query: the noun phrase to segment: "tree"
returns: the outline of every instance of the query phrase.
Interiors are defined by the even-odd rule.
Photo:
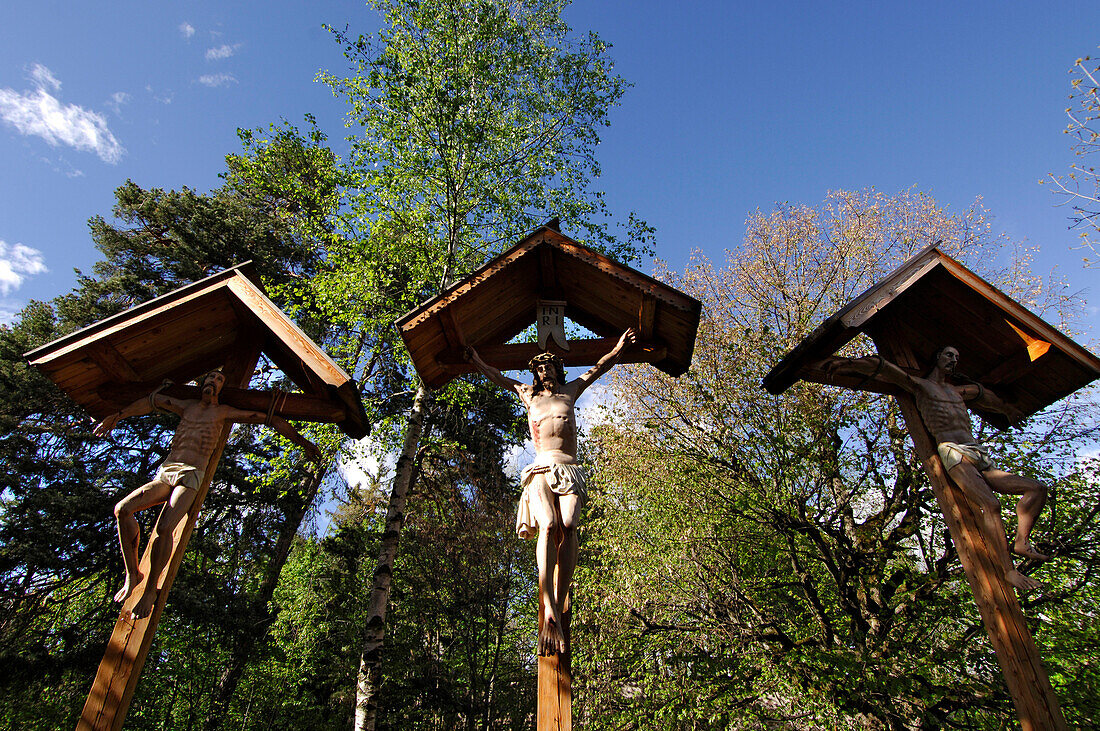
[[[592,728],[617,728],[632,719],[654,718],[652,727],[796,725],[803,727],[900,728],[1011,723],[1014,715],[937,506],[892,401],[885,397],[800,383],[780,397],[766,396],[760,385],[763,374],[822,321],[925,244],[940,239],[942,247],[1049,317],[1063,314],[1068,303],[1026,271],[1026,253],[1004,249],[977,208],[952,216],[921,195],[836,192],[819,207],[788,206],[750,216],[745,242],[720,270],[700,259],[671,281],[705,303],[692,368],[678,380],[639,366],[621,370],[615,381],[616,410],[588,443],[600,488],[593,493],[577,620],[594,631],[576,634],[584,647],[580,715]],[[1013,469],[1058,484],[1060,506],[1092,504],[1100,486],[1076,472],[1076,448],[1095,443],[1096,407],[1085,401],[1072,401],[1034,419],[1025,432],[981,433]],[[1065,558],[1036,570],[1049,589],[1024,600],[1029,617],[1092,595],[1087,577],[1100,558],[1091,543],[1098,527],[1079,520],[1089,514],[1073,508],[1076,533],[1048,532],[1068,525],[1049,512],[1038,524],[1045,545]],[[869,352],[865,341],[848,345],[850,354]]]
[[[1065,133],[1074,137],[1073,149],[1076,156],[1083,158],[1100,150],[1100,132],[1096,127],[1100,117],[1100,66],[1091,56],[1077,59],[1070,72],[1074,77],[1071,82],[1073,92],[1069,97],[1073,104],[1065,110],[1069,120]],[[1098,242],[1096,236],[1100,231],[1100,175],[1095,166],[1082,162],[1071,166],[1071,172],[1065,176],[1048,175],[1057,193],[1064,198],[1063,204],[1069,204],[1074,213],[1069,218],[1072,228],[1082,229],[1080,236],[1084,247],[1097,254]],[[1086,266],[1094,266],[1096,262],[1084,257]]]
[[[422,299],[434,295],[539,222],[557,215],[586,232],[588,241],[623,259],[632,259],[653,231],[631,215],[623,240],[610,232],[602,196],[588,187],[600,172],[595,156],[599,127],[607,125],[607,113],[623,93],[624,82],[612,73],[605,45],[596,35],[575,39],[561,18],[562,1],[501,2],[497,0],[374,0],[370,5],[382,14],[385,25],[376,38],[336,32],[354,73],[346,79],[327,73],[321,77],[349,102],[349,126],[363,128],[353,139],[353,161],[362,177],[361,215],[417,256],[422,267],[407,284]],[[418,467],[416,462],[428,392],[418,382],[402,439],[366,630],[357,692],[356,729],[374,728],[387,605],[408,492]]]

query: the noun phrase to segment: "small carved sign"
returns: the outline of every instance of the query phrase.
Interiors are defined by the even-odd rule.
[[[546,351],[547,347],[547,341],[552,338],[563,350],[569,350],[569,346],[565,332],[565,301],[543,300],[538,300],[536,304],[536,319],[539,349]]]

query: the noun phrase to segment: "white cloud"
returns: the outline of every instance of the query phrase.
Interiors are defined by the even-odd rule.
[[[232,74],[224,73],[203,75],[199,77],[198,82],[209,87],[221,87],[233,83],[237,83],[237,80]]]
[[[52,146],[67,145],[80,150],[95,152],[103,161],[113,164],[118,162],[125,151],[109,129],[103,116],[77,105],[64,105],[50,93],[58,91],[61,85],[48,68],[36,63],[30,73],[36,89],[20,93],[10,88],[0,88],[0,119],[12,126],[21,134],[39,136]]]
[[[128,93],[119,91],[112,94],[107,104],[116,114],[121,115],[121,107],[129,102],[131,97]]]
[[[178,26],[178,29],[181,35],[185,40],[189,40],[196,32],[194,27],[189,23],[185,21]]]
[[[59,91],[61,87],[60,81],[56,79],[48,68],[41,64],[35,63],[29,73],[29,77],[37,88],[49,88],[55,91]]]
[[[240,44],[232,45],[224,44],[215,48],[209,48],[204,55],[207,60],[222,60],[230,57],[234,55]]]
[[[11,245],[0,239],[0,294],[6,295],[19,288],[27,276],[43,273],[47,271],[42,258],[42,252],[19,243]]]

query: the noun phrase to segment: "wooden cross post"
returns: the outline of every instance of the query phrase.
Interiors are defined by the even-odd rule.
[[[1068,729],[1061,709],[1026,623],[1014,589],[1005,579],[995,550],[987,544],[979,527],[980,518],[962,491],[948,476],[937,452],[936,444],[921,419],[915,400],[908,393],[898,393],[895,397],[947,524],[990,640],[993,646],[1024,731],[1053,731]],[[916,369],[921,367],[911,347],[898,336],[899,328],[887,320],[871,334],[880,355],[904,368]]]
[[[571,694],[571,642],[570,623],[571,611],[565,611],[562,616],[562,627],[567,649],[565,653],[546,656],[538,655],[538,686],[537,727],[538,731],[572,731]],[[544,614],[543,593],[540,585],[538,620],[540,628],[545,620]]]
[[[76,728],[80,731],[115,731],[121,729],[170,589],[181,563],[203,501],[208,491],[217,465],[233,425],[228,422],[223,428],[205,469],[203,481],[185,520],[178,525],[173,535],[173,548],[168,562],[160,577],[150,576],[151,540],[140,562],[144,578],[124,603]],[[237,350],[224,367],[225,384],[232,387],[247,388],[260,354],[260,344],[255,342]],[[146,581],[159,581],[159,590],[153,610],[147,617],[135,620],[130,617],[131,610],[141,596]]]

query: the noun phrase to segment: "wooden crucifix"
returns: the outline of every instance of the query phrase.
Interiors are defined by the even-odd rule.
[[[690,363],[701,310],[699,301],[563,236],[554,225],[544,226],[473,274],[399,320],[397,324],[419,374],[430,387],[440,387],[459,374],[477,370],[518,397],[527,410],[536,458],[522,473],[516,532],[522,537],[538,537],[536,552],[539,573],[538,664],[538,730],[566,731],[572,728],[571,691],[570,585],[577,552],[576,530],[585,496],[585,475],[576,461],[577,437],[574,404],[582,392],[616,362],[649,363],[674,376],[684,373]],[[566,318],[593,332],[598,337],[566,341]],[[535,382],[530,385],[505,376],[502,371],[525,369],[529,369]],[[538,342],[509,342],[535,322]],[[579,377],[566,382],[565,366],[593,366]]]
[[[167,458],[151,481],[122,500],[116,508],[126,571],[124,585],[115,598],[124,604],[76,728],[80,729],[121,729],[169,591],[234,422],[267,423],[316,456],[316,449],[287,423],[286,419],[334,423],[354,438],[366,434],[366,417],[353,381],[280,311],[248,276],[248,264],[227,270],[143,304],[28,353],[27,359],[101,422],[96,432],[104,437],[119,419],[165,408],[182,416]],[[265,354],[304,391],[295,394],[247,389],[260,355]],[[165,503],[144,556],[137,559],[137,526],[131,511]],[[198,386],[181,385],[197,377]]]
[[[1100,376],[1100,360],[931,245],[828,319],[769,372],[763,383],[771,393],[782,393],[797,379],[889,394],[895,398],[942,511],[1024,730],[1066,729],[1065,719],[1025,620],[1017,596],[1038,586],[1013,563],[994,491],[1020,495],[1019,522],[1011,550],[1025,559],[1046,560],[1031,544],[1030,531],[1047,495],[1042,484],[998,470],[972,434],[968,407],[999,428],[1014,425]],[[862,332],[871,339],[878,354],[856,359],[837,358],[833,354]],[[973,381],[952,379],[960,360]]]

